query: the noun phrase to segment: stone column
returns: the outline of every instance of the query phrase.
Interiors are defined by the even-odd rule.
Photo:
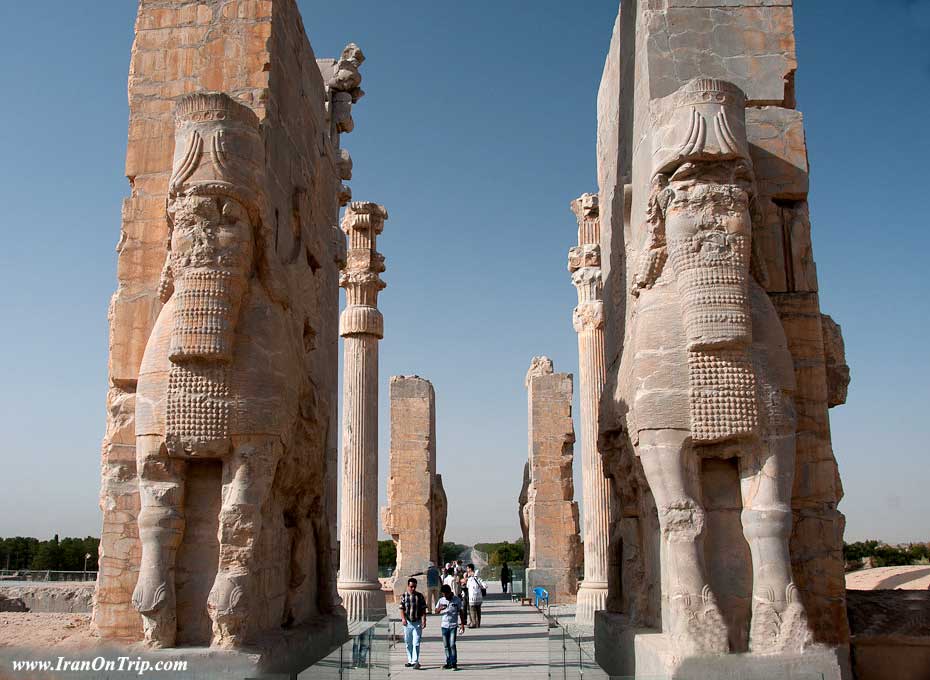
[[[343,465],[340,544],[340,569],[337,587],[350,621],[376,620],[386,615],[385,600],[377,574],[378,492],[378,342],[383,336],[383,318],[376,306],[378,292],[386,286],[378,274],[384,271],[384,258],[376,249],[376,237],[382,230],[387,213],[383,206],[368,202],[353,202],[348,205],[342,225],[349,242],[347,263],[340,280],[340,286],[346,289],[347,305],[340,318],[340,333],[344,338],[344,376]]]
[[[525,509],[528,527],[530,555],[526,577],[528,592],[537,586],[549,590],[552,604],[567,604],[577,599],[577,569],[581,556],[579,536],[578,506],[574,499],[574,489],[572,472],[574,435],[572,416],[573,377],[570,373],[554,373],[552,361],[546,357],[534,357],[526,377],[528,396],[529,463],[530,481]]]
[[[584,625],[594,625],[594,612],[606,608],[608,589],[608,545],[611,517],[612,490],[606,477],[597,446],[598,420],[598,403],[606,377],[606,364],[604,338],[604,310],[600,264],[598,195],[586,193],[570,203],[578,223],[578,245],[569,250],[568,267],[578,294],[578,303],[573,312],[573,324],[578,336],[580,385],[583,495],[584,511],[584,579],[579,589],[575,621]]]

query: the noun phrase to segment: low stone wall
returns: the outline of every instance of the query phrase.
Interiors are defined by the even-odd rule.
[[[14,585],[0,585],[0,597],[4,597],[10,600],[21,600],[29,612],[38,613],[90,613],[92,609],[95,590],[95,582],[43,582],[39,583]]]
[[[930,591],[900,590],[873,590],[869,591],[847,590],[847,606],[851,634],[852,666],[856,680],[887,680],[891,678],[914,680],[930,680]]]

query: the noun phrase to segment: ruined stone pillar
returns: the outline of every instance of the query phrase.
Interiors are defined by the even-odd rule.
[[[526,377],[528,396],[530,481],[525,509],[528,527],[530,551],[527,573],[527,590],[542,587],[548,590],[553,604],[563,604],[574,601],[577,591],[577,569],[580,557],[578,506],[573,500],[574,492],[572,467],[573,457],[574,431],[571,412],[573,393],[571,374],[553,372],[553,362],[546,357],[534,357]]]
[[[604,334],[604,304],[602,300],[603,285],[600,266],[598,195],[587,193],[572,201],[571,207],[578,221],[578,245],[570,249],[568,267],[578,294],[578,303],[573,312],[573,325],[578,334],[582,445],[582,467],[584,514],[584,579],[578,592],[576,622],[585,625],[594,625],[594,611],[605,609],[608,595],[608,545],[611,517],[612,484],[605,476],[597,445],[598,421],[598,403],[606,377]]]
[[[347,263],[340,280],[340,286],[346,289],[346,307],[340,318],[340,334],[344,339],[344,377],[343,466],[340,544],[340,569],[337,587],[350,621],[376,620],[386,615],[385,601],[377,575],[378,429],[378,342],[383,336],[383,318],[376,306],[378,292],[386,286],[378,274],[384,271],[384,258],[376,249],[376,237],[382,230],[387,213],[383,206],[368,202],[353,202],[348,205],[342,225],[349,241]]]
[[[440,531],[445,529],[446,501],[440,478],[436,473],[436,425],[435,392],[431,382],[418,376],[392,376],[390,382],[390,416],[391,420],[390,473],[387,486],[387,505],[382,510],[383,529],[394,538],[396,549],[396,566],[392,585],[396,601],[406,589],[406,581],[409,576],[426,571],[430,562],[439,563]],[[425,582],[420,589],[426,591]]]

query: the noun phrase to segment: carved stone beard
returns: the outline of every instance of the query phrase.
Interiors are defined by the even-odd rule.
[[[241,230],[244,226],[251,232],[243,209],[231,200],[219,198],[195,197],[181,197],[172,206],[175,217],[173,241],[183,242],[184,248],[172,248],[170,266],[173,277],[175,303],[174,321],[169,348],[169,358],[174,364],[195,360],[219,362],[231,362],[237,321],[251,262],[251,246],[241,241],[224,242],[217,232],[223,229]]]
[[[183,243],[183,248],[173,249],[169,266],[173,275],[174,323],[169,342],[170,367],[166,411],[166,446],[173,455],[221,455],[228,450],[231,421],[234,417],[233,401],[229,386],[229,366],[233,358],[236,327],[251,265],[251,243],[233,238],[224,243],[217,233],[225,229],[234,235],[247,227],[250,240],[251,228],[241,208],[229,200],[198,197],[183,197],[171,205],[176,218],[173,242]]]
[[[749,301],[749,259],[751,246],[750,237],[716,230],[702,230],[689,238],[669,239],[667,243],[669,260],[675,274],[682,307],[684,324],[689,350],[705,350],[746,347],[752,343],[751,315]]]
[[[169,359],[177,365],[195,360],[225,363],[231,361],[241,299],[244,292],[244,272],[216,267],[185,267],[174,279],[175,313],[169,348]]]
[[[755,434],[758,427],[758,413],[755,377],[749,351],[752,340],[752,321],[749,292],[751,240],[749,224],[744,224],[737,234],[726,228],[748,219],[748,212],[736,197],[737,186],[708,184],[693,187],[688,197],[670,209],[680,211],[676,219],[683,219],[681,209],[696,222],[690,235],[678,237],[668,234],[667,245],[669,262],[675,274],[687,340],[692,437],[695,441],[709,443]]]

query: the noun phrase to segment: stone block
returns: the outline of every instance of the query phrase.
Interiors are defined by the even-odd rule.
[[[570,374],[554,373],[551,360],[545,357],[534,357],[526,377],[529,409],[529,442],[528,483],[525,503],[521,511],[526,521],[529,546],[527,588],[544,587],[549,591],[552,602],[564,603],[573,602],[577,589],[577,572],[581,562],[578,506],[575,502],[572,470],[574,434],[572,415],[573,378]]]
[[[646,47],[641,56],[647,60],[649,96],[652,100],[669,95],[683,83],[694,78],[713,77],[729,81],[741,88],[753,105],[774,105],[794,108],[793,76],[797,66],[794,41],[792,8],[787,5],[752,3],[680,4],[674,3],[663,9],[643,9],[641,28]]]
[[[425,572],[431,561],[439,567],[441,544],[445,528],[447,503],[440,476],[436,474],[436,413],[434,388],[429,381],[417,376],[392,376],[390,382],[391,426],[391,442],[388,487],[388,505],[382,508],[382,520],[385,531],[393,537],[398,552],[394,576],[388,583],[397,599],[406,590],[406,578],[416,573]]]
[[[773,198],[801,200],[806,199],[809,189],[809,170],[802,113],[794,109],[769,106],[748,108],[746,112],[747,135],[751,145],[750,149],[760,194]]]
[[[842,663],[843,656],[834,648],[816,646],[799,653],[762,655],[750,654],[733,654],[715,657],[697,657],[679,656],[667,635],[656,633],[637,635],[634,643],[636,677],[653,677],[674,680],[780,680],[787,678],[794,680],[840,680],[844,678]]]

